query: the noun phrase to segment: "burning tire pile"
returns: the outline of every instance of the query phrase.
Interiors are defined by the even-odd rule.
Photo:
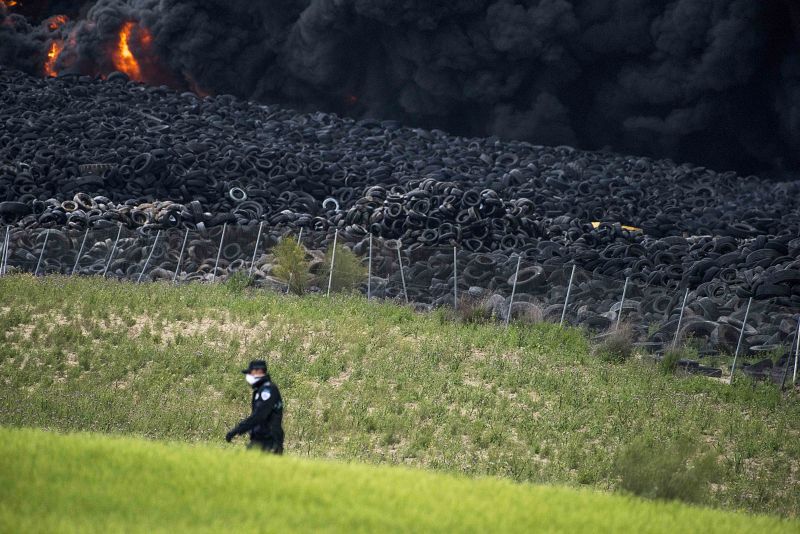
[[[279,235],[302,230],[321,248],[327,247],[336,229],[341,240],[363,254],[369,236],[399,242],[426,287],[411,299],[436,304],[452,301],[452,271],[449,284],[438,265],[447,262],[428,249],[458,247],[463,257],[465,284],[504,294],[513,280],[517,255],[524,259],[518,301],[537,300],[547,306],[563,303],[564,275],[573,263],[587,273],[629,281],[640,319],[673,321],[674,302],[660,301],[689,288],[688,334],[715,336],[719,346],[730,346],[731,335],[748,299],[768,300],[788,310],[800,311],[800,182],[775,182],[671,162],[486,138],[466,139],[439,132],[406,128],[394,122],[344,119],[323,113],[306,114],[240,101],[226,95],[204,98],[132,82],[117,72],[104,81],[80,76],[40,79],[0,68],[0,225],[10,225],[10,262],[39,239],[42,229],[107,231],[112,236],[119,225],[143,235],[188,229],[205,236],[218,227],[254,228],[263,223],[266,243],[274,243]],[[782,318],[764,317],[770,328],[757,328],[750,346],[780,343],[794,332],[790,311]],[[584,288],[598,303],[581,313],[613,319],[619,286]],[[661,342],[672,336],[669,328],[662,328]]]

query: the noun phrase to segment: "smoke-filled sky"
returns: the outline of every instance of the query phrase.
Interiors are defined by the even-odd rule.
[[[326,110],[352,116],[400,119],[409,125],[440,128],[456,134],[524,139],[539,144],[563,144],[689,161],[723,170],[796,175],[800,167],[800,3],[793,0],[588,0],[580,2],[557,0],[104,0],[82,2],[18,0],[20,5],[0,11],[0,63],[41,75],[51,41],[58,37],[67,43],[57,62],[58,71],[106,74],[115,68],[108,56],[124,23],[134,21],[152,35],[152,44],[132,43],[131,50],[145,65],[142,70],[146,81],[270,102],[279,102],[304,110]],[[52,31],[45,18],[64,12],[72,21]]]

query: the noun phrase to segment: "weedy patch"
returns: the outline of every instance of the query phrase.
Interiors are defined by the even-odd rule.
[[[470,295],[465,295],[460,298],[456,310],[455,315],[460,322],[467,324],[488,324],[493,318],[492,313],[492,309],[487,298],[481,297],[474,297]]]
[[[322,288],[327,288],[330,281],[331,292],[351,292],[357,290],[361,284],[365,282],[367,277],[367,268],[362,264],[361,259],[348,248],[342,245],[337,244],[335,251],[335,257],[333,247],[326,253],[325,260],[320,271],[317,285]],[[333,264],[333,268],[331,272],[331,264]]]
[[[231,293],[239,295],[244,293],[246,289],[254,286],[254,278],[246,271],[242,270],[236,272],[225,280],[223,284]]]
[[[312,279],[310,271],[310,262],[308,259],[308,253],[304,247],[296,241],[295,237],[290,235],[283,238],[272,250],[275,265],[272,272],[275,277],[287,284],[289,291],[296,295],[302,295],[307,289]]]
[[[682,346],[671,348],[666,351],[659,363],[659,367],[662,373],[669,375],[675,373],[681,361],[692,360],[696,360],[698,356],[697,350],[690,345],[682,345]]]
[[[248,411],[248,390],[238,371],[250,358],[266,357],[284,396],[287,454],[373,463],[394,463],[477,476],[492,475],[519,481],[587,485],[605,490],[621,487],[618,454],[644,435],[654,443],[668,443],[677,434],[712,443],[721,472],[705,503],[709,505],[794,516],[800,508],[797,474],[800,470],[800,401],[796,392],[781,393],[769,384],[735,381],[733,386],[696,377],[678,379],[636,358],[615,358],[613,365],[591,355],[594,350],[582,331],[545,322],[533,324],[462,323],[441,310],[430,314],[350,295],[283,295],[247,287],[242,294],[220,284],[133,284],[82,278],[12,276],[0,278],[0,324],[10,325],[0,346],[0,425],[120,433],[187,442],[220,443],[226,431]]]
[[[613,327],[603,335],[602,339],[594,348],[595,354],[601,361],[609,363],[622,363],[628,360],[634,354],[634,338],[633,327],[629,323],[621,322],[617,327]]]

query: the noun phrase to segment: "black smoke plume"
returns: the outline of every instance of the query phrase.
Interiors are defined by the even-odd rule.
[[[568,144],[588,149],[608,149],[699,163],[720,169],[794,176],[800,167],[800,6],[793,0],[593,0],[579,3],[563,0],[269,0],[100,0],[93,2],[26,2],[0,11],[0,63],[41,75],[50,40],[58,37],[68,43],[58,59],[58,71],[103,75],[113,68],[107,54],[124,22],[134,21],[151,32],[160,73],[145,76],[145,81],[211,93],[231,93],[243,98],[287,104],[304,110],[319,109],[357,117],[395,118],[412,125],[444,129],[456,134],[525,139],[538,144]],[[64,12],[73,20],[54,32],[47,27],[47,17]]]

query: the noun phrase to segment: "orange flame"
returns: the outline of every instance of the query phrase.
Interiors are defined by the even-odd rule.
[[[51,42],[47,56],[48,58],[44,65],[44,69],[45,75],[52,77],[57,76],[58,72],[55,67],[56,62],[63,48],[63,43],[59,40],[55,40]]]
[[[118,71],[124,72],[131,80],[142,81],[142,75],[139,63],[131,50],[130,45],[134,30],[136,28],[140,43],[150,43],[152,39],[148,31],[140,28],[135,22],[129,21],[124,24],[119,33],[119,38],[116,49],[112,55],[112,59],[115,67]]]
[[[0,5],[2,5],[7,8],[14,7],[18,5],[18,1],[14,0],[0,0]]]
[[[115,70],[125,73],[129,79],[140,82],[147,82],[153,84],[160,84],[174,87],[179,86],[173,75],[160,64],[159,59],[154,49],[154,38],[150,31],[135,21],[128,21],[123,24],[118,33],[118,39],[111,47],[109,51],[110,60]]]
[[[57,30],[68,22],[68,17],[64,15],[56,15],[49,18],[48,21],[48,29],[52,32]]]

